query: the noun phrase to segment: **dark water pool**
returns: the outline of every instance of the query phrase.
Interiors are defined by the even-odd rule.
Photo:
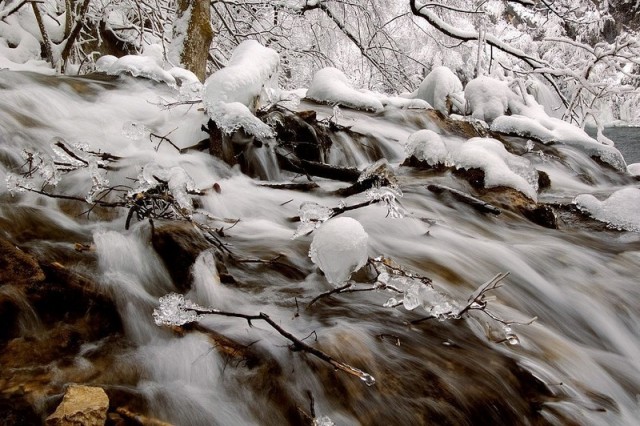
[[[640,127],[609,127],[604,129],[604,135],[614,141],[616,147],[623,155],[627,163],[628,164],[640,162]],[[596,136],[596,129],[589,128],[585,131],[592,136]]]

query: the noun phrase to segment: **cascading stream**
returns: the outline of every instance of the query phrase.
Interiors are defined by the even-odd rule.
[[[142,166],[152,162],[165,169],[182,166],[201,190],[219,184],[221,191],[206,190],[194,205],[212,217],[239,220],[212,224],[237,259],[223,271],[213,249],[200,254],[194,262],[190,289],[177,288],[175,278],[153,245],[150,221],[133,221],[125,231],[127,209],[99,209],[88,219],[82,214],[89,206],[75,201],[48,198],[29,192],[0,190],[0,225],[4,236],[28,250],[84,274],[116,302],[126,343],[96,384],[121,385],[146,402],[146,414],[176,424],[282,424],[290,421],[296,406],[308,411],[307,390],[313,394],[317,416],[327,415],[337,424],[404,424],[429,419],[437,424],[470,424],[499,419],[512,424],[634,424],[640,414],[637,397],[640,392],[640,286],[640,233],[588,228],[572,222],[558,230],[545,229],[506,209],[500,216],[479,214],[467,205],[441,198],[425,188],[429,184],[456,185],[451,173],[436,175],[400,166],[406,136],[421,128],[437,129],[437,125],[416,111],[401,111],[375,115],[349,111],[341,116],[341,123],[369,136],[369,148],[341,133],[328,157],[338,164],[362,167],[375,161],[372,149],[384,153],[395,171],[403,196],[398,200],[407,213],[404,218],[390,219],[381,203],[343,213],[359,221],[368,235],[368,257],[385,256],[432,280],[435,288],[463,302],[479,285],[501,272],[511,272],[489,305],[500,317],[525,322],[537,316],[533,325],[512,326],[520,344],[493,343],[502,326],[477,313],[465,320],[429,321],[410,327],[407,322],[421,317],[420,312],[382,306],[393,294],[383,290],[335,295],[305,308],[315,296],[332,288],[307,255],[314,234],[291,239],[299,223],[291,222],[303,201],[330,207],[366,201],[363,193],[344,199],[331,191],[346,184],[319,179],[320,189],[310,192],[266,188],[205,152],[191,151],[180,154],[171,145],[127,137],[122,129],[134,121],[156,135],[166,135],[181,149],[208,137],[199,129],[207,120],[203,113],[186,105],[163,110],[155,103],[172,95],[167,87],[129,78],[106,82],[0,71],[0,178],[4,181],[25,161],[20,151],[26,148],[53,155],[50,141],[57,136],[71,145],[85,143],[92,152],[107,152],[122,158],[113,169],[98,171],[112,185],[133,186]],[[265,312],[284,329],[337,358],[373,375],[377,384],[369,387],[302,352],[289,351],[287,340],[263,323],[254,322],[251,327],[243,319],[206,316],[198,325],[247,346],[244,362],[233,356],[231,345],[197,327],[182,334],[154,324],[152,312],[160,296],[177,291],[200,305],[252,315]],[[552,185],[539,199],[568,202],[581,192],[611,193],[625,184],[593,164],[586,154],[574,151],[561,162],[542,153],[524,154],[536,167],[549,173]],[[84,168],[65,175],[51,192],[84,198],[91,187],[91,174]],[[278,171],[269,147],[256,147],[252,161],[260,163],[264,177],[294,176]],[[85,259],[73,251],[75,242],[94,245]],[[444,135],[445,144],[460,146],[464,138]],[[286,267],[246,259],[272,260],[279,254]],[[29,319],[21,333],[31,332],[37,322]],[[24,210],[19,220],[11,214],[12,205]],[[319,115],[331,115],[330,107],[316,106]],[[131,371],[135,379],[118,382]],[[79,352],[75,359],[93,360]],[[233,276],[234,284],[224,280],[225,274]]]

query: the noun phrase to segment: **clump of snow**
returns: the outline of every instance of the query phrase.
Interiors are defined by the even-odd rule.
[[[99,70],[103,71],[110,75],[130,74],[135,77],[144,77],[156,81],[165,83],[170,86],[176,87],[176,80],[170,73],[166,71],[151,57],[132,55],[126,55],[114,61],[110,58],[106,59],[98,66],[100,59],[97,61],[96,66]]]
[[[635,163],[628,165],[627,168],[628,173],[632,175],[633,176],[640,176],[640,163]]]
[[[577,196],[574,200],[574,204],[582,211],[587,213],[597,220],[604,222],[617,229],[623,230],[640,232],[640,215],[637,214],[640,209],[640,189],[630,187],[621,189],[613,193],[605,201],[600,201],[592,195],[588,194],[582,194]]]
[[[514,188],[533,200],[537,201],[538,173],[527,159],[509,153],[501,142],[490,138],[471,138],[450,155],[456,168],[462,168],[466,169],[477,168],[482,169],[485,174],[485,188],[503,186]]]
[[[317,265],[324,273],[328,282],[336,286],[340,285],[347,281],[353,272],[357,271],[367,263],[367,249],[368,235],[357,220],[346,217],[338,217],[330,220],[323,224],[316,232],[310,248],[309,255],[313,263]]]
[[[238,102],[253,110],[256,108],[262,98],[270,96],[267,92],[276,81],[280,61],[278,53],[272,49],[263,46],[255,40],[246,40],[235,49],[227,66],[219,70],[207,78],[204,85],[204,102],[207,109],[220,102]]]
[[[223,103],[225,102],[217,102],[208,106],[207,109],[209,116],[223,132],[230,134],[241,128],[248,134],[254,136],[259,140],[265,140],[274,136],[272,128],[253,115],[247,106],[239,102]]]
[[[95,65],[96,71],[101,72],[105,72],[105,74],[108,70],[118,59],[116,56],[110,55],[104,55],[99,58],[96,61]]]
[[[447,99],[451,96],[463,91],[463,87],[458,77],[448,68],[443,66],[439,66],[434,68],[425,78],[420,85],[416,94],[416,98],[423,99],[443,114],[448,114],[449,110],[447,103]]]
[[[316,72],[307,92],[307,98],[320,102],[340,105],[351,108],[378,112],[382,110],[383,106],[381,102],[376,96],[369,93],[364,93],[354,89],[343,72],[333,67],[327,67]]]
[[[201,85],[200,81],[196,75],[192,72],[184,68],[180,67],[173,67],[167,71],[176,81],[181,86],[188,84],[197,84]]]
[[[450,164],[449,152],[441,137],[435,131],[423,129],[412,134],[408,137],[405,149],[408,158],[414,157],[419,161],[423,161],[432,166],[439,164],[446,165]]]
[[[464,95],[473,118],[489,123],[508,112],[514,113],[518,113],[523,102],[508,86],[507,82],[494,79],[486,76],[482,76],[470,81],[465,88]]]

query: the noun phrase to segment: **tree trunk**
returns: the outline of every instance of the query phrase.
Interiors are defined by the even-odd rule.
[[[209,48],[213,38],[213,33],[210,22],[211,17],[209,1],[199,0],[178,0],[174,28],[172,52],[170,59],[174,61],[175,65],[180,65],[191,71],[202,81],[204,81],[206,72],[206,65]]]

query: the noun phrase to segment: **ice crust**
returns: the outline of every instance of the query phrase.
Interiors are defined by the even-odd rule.
[[[457,76],[448,68],[443,66],[439,66],[434,68],[425,78],[420,85],[417,92],[416,97],[426,101],[436,109],[444,114],[448,114],[447,101],[447,97],[456,93],[462,92],[463,88],[462,84]]]
[[[316,72],[306,94],[307,98],[320,102],[345,106],[350,108],[377,112],[383,109],[382,102],[375,95],[358,91],[351,86],[347,78],[343,72],[333,67],[327,67]]]
[[[574,200],[574,204],[582,211],[588,214],[598,221],[604,222],[617,229],[631,231],[640,232],[640,215],[637,214],[640,210],[640,189],[632,187],[628,187],[619,190],[610,195],[606,200],[602,201],[590,194],[582,194],[577,196]]]
[[[316,232],[310,248],[309,255],[313,263],[317,265],[324,273],[327,281],[337,287],[347,281],[353,272],[358,270],[365,265],[368,259],[367,252],[368,235],[362,226],[357,220],[347,217],[339,217],[330,220],[323,224]]]

